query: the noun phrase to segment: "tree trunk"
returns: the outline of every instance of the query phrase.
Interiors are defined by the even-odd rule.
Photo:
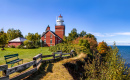
[[[4,50],[4,47],[6,46],[2,45],[2,49],[0,50]]]

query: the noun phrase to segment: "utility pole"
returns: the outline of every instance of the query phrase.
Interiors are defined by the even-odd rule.
[[[42,40],[40,38],[41,48],[41,52],[42,50]]]

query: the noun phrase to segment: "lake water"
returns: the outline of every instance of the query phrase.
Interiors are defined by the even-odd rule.
[[[119,48],[119,53],[121,53],[121,55],[126,61],[125,62],[129,64],[126,66],[130,67],[130,46],[117,46],[118,50]]]
[[[119,50],[119,53],[121,53],[121,55],[126,61],[126,63],[130,63],[130,46],[117,46]]]

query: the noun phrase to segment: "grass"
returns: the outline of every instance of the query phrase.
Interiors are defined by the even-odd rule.
[[[2,65],[6,64],[4,57],[6,55],[14,54],[18,53],[19,54],[19,58],[22,59],[23,59],[23,63],[26,63],[32,61],[34,56],[35,56],[40,53],[42,53],[44,55],[49,55],[53,53],[48,50],[50,48],[48,47],[42,47],[42,50],[41,47],[34,49],[24,49],[10,48],[5,48],[5,50],[1,51],[1,48],[0,51],[0,65]],[[20,61],[20,63],[21,63],[21,62]],[[10,66],[9,65],[9,67],[10,67]]]
[[[23,59],[23,64],[28,62],[33,61],[33,57],[39,54],[40,53],[42,53],[44,55],[49,55],[53,53],[48,50],[50,48],[48,47],[41,47],[43,48],[39,47],[41,48],[31,49],[24,49],[10,48],[5,48],[5,50],[1,51],[1,47],[0,50],[0,65],[2,65],[6,64],[4,57],[6,55],[14,54],[18,53],[20,55],[18,57],[21,59]],[[12,74],[11,73],[10,77],[14,76],[20,73],[18,72],[16,72]],[[18,66],[18,65],[16,62],[13,67]],[[0,70],[0,78],[2,76],[2,72]],[[11,66],[11,64],[9,64],[8,67],[9,69]],[[22,64],[22,61],[18,62],[21,64]],[[31,67],[29,69],[33,67],[31,65]],[[14,57],[13,59],[15,59]]]

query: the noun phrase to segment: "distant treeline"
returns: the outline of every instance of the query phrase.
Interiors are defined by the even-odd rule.
[[[7,33],[6,31],[5,33],[3,29],[0,30],[0,45],[3,46],[4,46],[9,43],[7,42],[18,37],[23,37],[30,41],[35,45],[40,45],[40,41],[41,35],[37,33],[33,34],[35,33],[28,33],[28,35],[25,35],[25,38],[22,33],[19,29],[16,29],[16,30],[12,28],[13,29],[8,29]],[[27,41],[26,40],[26,42],[27,42]]]

